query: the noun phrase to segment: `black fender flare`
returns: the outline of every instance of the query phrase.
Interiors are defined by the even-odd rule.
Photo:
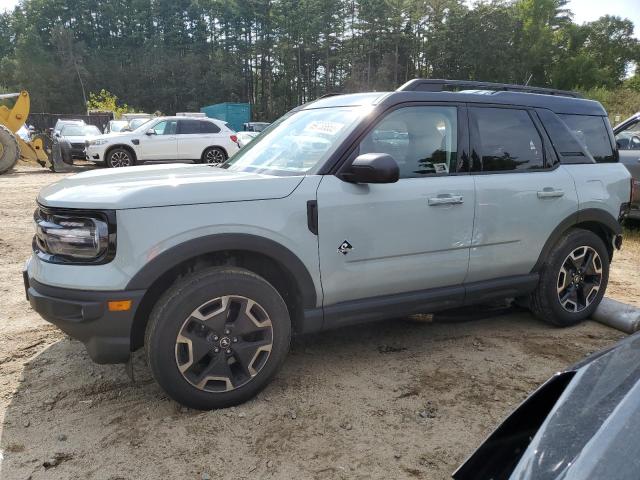
[[[309,271],[303,263],[291,250],[272,240],[252,234],[241,234],[221,233],[195,238],[179,244],[164,251],[150,261],[132,277],[126,286],[126,290],[137,290],[148,289],[158,278],[171,269],[188,260],[207,254],[225,251],[247,251],[264,255],[273,259],[292,275],[298,286],[302,295],[304,308],[315,308],[317,300],[315,285]]]
[[[607,211],[595,208],[590,208],[573,213],[564,219],[553,231],[545,243],[537,261],[531,272],[539,272],[554,245],[556,244],[564,232],[574,226],[589,222],[602,226],[613,235],[618,235],[622,233],[622,227],[619,221]]]

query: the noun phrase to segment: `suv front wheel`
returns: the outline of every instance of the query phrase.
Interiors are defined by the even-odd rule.
[[[231,267],[215,267],[188,275],[177,281],[161,298],[153,309],[146,332],[145,344],[148,362],[154,378],[173,399],[186,406],[198,409],[222,408],[245,402],[264,388],[280,367],[289,349],[291,326],[288,310],[278,291],[263,278],[247,270]]]
[[[557,326],[572,326],[591,316],[603,298],[608,282],[610,258],[606,247],[602,239],[591,231],[580,229],[574,229],[565,233],[550,253],[542,268],[538,286],[531,296],[529,303],[532,312],[541,319]]]
[[[122,148],[115,148],[109,152],[106,162],[108,167],[115,168],[130,166],[135,165],[135,160],[131,152],[126,149]]]

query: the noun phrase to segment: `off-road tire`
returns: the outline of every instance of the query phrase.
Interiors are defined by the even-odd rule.
[[[134,155],[128,150],[124,148],[114,148],[113,150],[109,151],[109,153],[106,157],[106,163],[107,167],[114,168],[119,168],[127,166],[132,166],[136,164],[136,160]],[[125,165],[121,164],[124,160],[118,161],[118,156],[120,156],[128,158],[128,163]]]
[[[263,278],[247,270],[234,267],[212,267],[186,276],[178,280],[160,298],[153,309],[145,332],[145,345],[147,360],[154,378],[169,396],[184,406],[204,410],[233,406],[249,400],[265,387],[281,366],[289,350],[291,333],[291,323],[287,307],[279,292]],[[233,338],[232,349],[248,348],[245,358],[253,355],[251,362],[257,361],[258,353],[253,353],[251,342],[257,343],[254,336],[234,338],[234,331],[243,332],[235,323],[238,316],[234,317],[230,309],[216,310],[219,306],[213,307],[212,319],[194,317],[195,311],[204,316],[206,305],[221,298],[245,298],[255,302],[270,323],[270,351],[260,365],[253,369],[254,364],[249,362],[249,369],[242,361],[235,364],[236,350],[230,355],[223,349],[218,353],[213,353],[213,348],[220,348],[223,340]],[[227,383],[226,390],[208,391],[210,381],[194,382],[188,375],[207,378],[215,378],[214,383],[220,383],[218,374],[210,373],[209,367],[217,365],[220,359],[240,373],[242,382],[235,383],[235,374],[227,377],[234,380],[232,385]],[[215,327],[196,338],[192,335],[200,335],[201,322],[219,322],[218,317],[222,317],[224,324],[223,338],[213,337]],[[180,364],[179,357],[186,347],[190,361]],[[183,333],[194,340],[187,347],[180,340],[184,340]],[[196,347],[199,352],[207,351],[204,360],[194,361],[198,357]],[[186,330],[193,320],[195,326],[187,335]],[[196,373],[191,372],[197,366]]]
[[[20,157],[20,148],[16,136],[6,127],[0,124],[0,175],[13,168]]]
[[[529,297],[528,306],[535,315],[544,321],[559,327],[566,327],[575,325],[590,317],[600,303],[605,293],[608,281],[610,262],[610,255],[602,239],[593,232],[582,229],[571,229],[563,235],[553,248],[544,263],[540,272],[540,279],[535,291]],[[601,277],[598,290],[588,305],[579,311],[571,312],[564,308],[560,298],[559,287],[561,270],[571,253],[582,247],[587,247],[596,252],[600,259]]]

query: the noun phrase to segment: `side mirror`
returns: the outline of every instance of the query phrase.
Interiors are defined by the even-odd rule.
[[[152,135],[156,135],[156,134],[155,130],[151,129],[149,129],[146,131],[146,135],[150,136]]]
[[[384,153],[368,153],[360,155],[354,160],[349,169],[343,176],[343,180],[356,183],[375,183],[380,184],[397,182],[399,178],[399,166],[392,156]]]

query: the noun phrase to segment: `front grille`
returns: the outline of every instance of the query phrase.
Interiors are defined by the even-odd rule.
[[[85,144],[83,143],[71,143],[72,148],[75,149],[84,150],[85,146]]]

